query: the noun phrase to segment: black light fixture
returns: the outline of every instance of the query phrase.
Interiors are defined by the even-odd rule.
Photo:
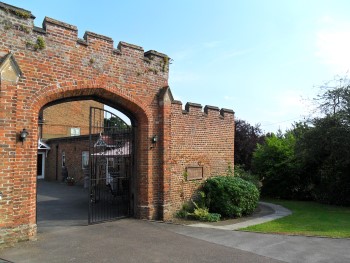
[[[23,129],[20,133],[20,140],[22,141],[22,145],[23,143],[26,139],[28,135],[29,134],[25,128],[23,128]]]
[[[153,144],[157,143],[158,139],[158,136],[156,135],[154,135],[151,140],[151,141]]]

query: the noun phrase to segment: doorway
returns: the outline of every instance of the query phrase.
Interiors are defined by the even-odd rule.
[[[45,177],[45,153],[41,152],[38,152],[37,157],[37,179],[44,179]]]

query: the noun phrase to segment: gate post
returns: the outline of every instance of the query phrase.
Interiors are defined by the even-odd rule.
[[[27,240],[32,238],[36,235],[35,212],[35,177],[33,181],[31,170],[34,170],[34,166],[29,165],[32,145],[35,144],[31,139],[36,137],[30,134],[30,140],[22,144],[19,140],[19,132],[24,128],[31,130],[32,127],[19,127],[25,122],[18,120],[24,118],[25,113],[18,113],[19,109],[24,106],[18,100],[18,90],[17,81],[9,81],[2,78],[0,89],[0,246],[8,246],[20,240]],[[30,216],[23,216],[24,213]]]
[[[13,133],[15,133],[15,113],[16,107],[10,100],[17,100],[17,86],[1,81],[0,92],[0,243],[12,243],[12,230],[10,227],[13,223],[13,205],[11,192],[13,192],[13,178],[15,161],[16,145],[16,139]]]
[[[170,193],[171,185],[171,173],[170,169],[171,165],[171,149],[170,145],[171,141],[171,106],[173,99],[174,101],[171,91],[169,87],[165,87],[161,89],[159,96],[159,100],[160,123],[161,136],[160,151],[161,165],[160,178],[160,182],[161,200],[159,200],[160,205],[159,209],[159,213],[158,217],[163,220],[166,221],[172,218],[171,211]]]

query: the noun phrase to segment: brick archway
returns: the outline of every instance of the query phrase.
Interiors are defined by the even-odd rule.
[[[2,32],[0,44],[0,208],[0,244],[10,244],[36,236],[36,179],[38,127],[38,115],[42,108],[58,102],[88,98],[96,100],[120,110],[133,119],[137,132],[137,190],[139,194],[136,217],[148,219],[170,219],[183,203],[193,197],[200,182],[213,175],[224,174],[228,166],[234,162],[234,111],[210,106],[203,107],[195,103],[187,103],[184,110],[181,102],[174,99],[168,86],[169,56],[153,50],[145,52],[142,47],[122,42],[115,47],[111,38],[91,32],[85,32],[83,39],[78,38],[78,27],[48,17],[44,19],[42,29],[34,26],[34,17],[30,11],[2,3],[0,7],[0,20],[11,22],[0,25]],[[30,134],[25,142],[20,141],[19,133],[24,127]],[[157,143],[151,144],[152,136],[157,136]]]
[[[67,82],[61,85],[59,90],[48,87],[46,89],[38,91],[39,94],[35,94],[27,101],[31,101],[30,108],[30,112],[33,112],[33,116],[27,118],[32,118],[34,124],[38,122],[37,118],[41,109],[56,104],[73,101],[91,99],[108,105],[125,113],[130,119],[134,130],[135,140],[135,175],[138,175],[135,179],[135,190],[136,194],[135,211],[135,217],[140,218],[151,218],[154,217],[141,209],[148,206],[147,204],[153,198],[148,195],[152,190],[153,186],[146,183],[150,180],[140,180],[140,178],[148,178],[149,174],[152,174],[152,166],[150,167],[152,152],[148,151],[149,143],[149,139],[152,135],[152,128],[149,121],[151,114],[145,105],[137,98],[130,96],[127,99],[124,94],[120,94],[117,88],[105,88],[106,83],[90,81],[82,83],[83,86],[73,85],[74,81],[69,83]],[[33,128],[27,128],[30,135],[28,139],[38,137],[36,124]],[[36,147],[35,145],[30,147]]]
[[[12,195],[17,196],[18,204],[13,202],[12,207],[17,206],[16,211],[11,219],[12,222],[18,222],[21,229],[18,230],[25,236],[35,236],[36,228],[36,163],[38,128],[38,121],[39,111],[47,105],[68,101],[84,99],[94,99],[120,109],[132,118],[136,131],[136,175],[137,173],[136,184],[137,200],[135,210],[135,216],[139,218],[157,218],[158,214],[156,211],[152,214],[155,206],[152,202],[153,198],[152,193],[159,189],[153,189],[154,184],[150,183],[154,167],[152,164],[152,159],[158,159],[157,152],[149,151],[149,139],[155,131],[149,121],[152,115],[142,101],[129,95],[129,98],[119,92],[117,88],[104,87],[105,83],[91,81],[87,82],[81,82],[81,86],[74,81],[60,84],[60,89],[56,89],[51,86],[39,90],[23,102],[23,107],[17,109],[17,118],[16,123],[27,130],[29,134],[27,139],[23,144],[17,140],[16,147],[16,156],[15,160],[16,164],[11,172],[14,180],[14,185]]]

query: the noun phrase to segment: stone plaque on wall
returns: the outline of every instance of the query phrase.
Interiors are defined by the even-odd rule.
[[[203,167],[188,167],[186,168],[187,174],[187,180],[195,180],[202,179],[203,177]]]

